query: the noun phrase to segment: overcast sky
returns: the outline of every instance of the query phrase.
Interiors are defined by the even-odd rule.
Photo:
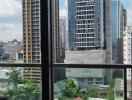
[[[0,0],[0,40],[7,41],[9,41],[15,39],[15,38],[19,40],[22,40],[22,5],[21,0]],[[122,1],[124,5],[126,9],[127,7],[127,21],[129,26],[132,25],[132,12],[131,14],[132,6],[132,0],[122,0]],[[60,16],[66,16],[67,19],[67,11],[68,13],[67,9],[68,7],[67,0],[59,0],[60,2]]]
[[[12,40],[16,38],[16,39],[21,40],[22,38],[22,7],[21,0],[0,0],[0,40],[7,41],[8,41]]]

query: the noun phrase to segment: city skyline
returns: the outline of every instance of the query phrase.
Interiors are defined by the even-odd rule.
[[[131,11],[132,7],[132,3],[131,0],[121,0],[121,2],[124,6],[124,7],[127,11],[127,24],[128,26],[132,26],[132,15]],[[59,0],[60,8],[60,13],[59,11],[60,14],[59,15],[63,17],[66,17],[67,22],[68,20],[68,0]],[[118,0],[115,0],[116,1]],[[114,0],[113,0],[113,1],[114,1]]]

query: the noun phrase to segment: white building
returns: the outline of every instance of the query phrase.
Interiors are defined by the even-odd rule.
[[[23,63],[23,51],[22,51],[18,53],[16,53],[16,63]]]
[[[114,92],[114,94],[115,100],[124,100],[124,80],[119,78],[117,79],[115,79]]]
[[[132,64],[132,26],[128,26],[124,32],[123,35],[123,55],[124,59],[123,57],[123,63],[126,64]],[[131,69],[127,69],[127,79],[130,80],[131,78]]]

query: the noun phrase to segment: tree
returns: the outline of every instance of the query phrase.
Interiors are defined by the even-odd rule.
[[[99,92],[95,89],[92,89],[88,90],[87,94],[89,98],[90,97],[99,97]]]
[[[76,87],[76,85],[75,85],[73,80],[70,79],[66,81],[65,87],[63,91],[63,95],[67,96],[68,97],[75,97],[76,96],[78,91]]]
[[[118,70],[120,69],[114,71],[112,77],[114,78],[112,79],[119,78],[123,78],[123,70]]]
[[[110,86],[107,94],[107,99],[110,100],[114,100],[114,86],[115,80],[113,80],[110,82]]]
[[[22,80],[21,76],[20,78],[19,75],[20,74],[19,71],[14,70],[14,72],[13,70],[10,74],[9,72],[9,79],[6,93],[11,99],[12,100],[40,100],[40,87],[35,81],[31,80]]]
[[[24,80],[24,78],[23,80],[21,76],[20,75],[20,70],[14,70],[11,72],[6,74],[9,76],[8,83],[10,85],[15,85],[16,86],[18,84],[22,84]]]
[[[111,88],[110,88],[107,94],[107,99],[110,100],[114,100],[114,90]]]

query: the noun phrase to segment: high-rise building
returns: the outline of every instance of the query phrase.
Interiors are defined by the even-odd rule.
[[[4,44],[5,44],[2,40],[0,43],[0,57],[2,57],[4,54]],[[3,59],[0,59],[0,61],[1,60]]]
[[[69,39],[69,50],[71,50],[66,53],[66,57],[65,62],[68,63],[87,64],[107,64],[105,63],[110,64],[112,63],[112,45],[111,18],[111,0],[68,0],[68,19]],[[107,77],[106,79],[107,83],[110,79],[111,80],[112,75],[111,74],[111,70],[105,70],[106,76]],[[69,72],[71,71],[72,73],[72,69],[68,68],[70,69],[66,70],[66,75],[68,78],[67,74],[69,70]],[[78,74],[78,69],[77,69],[73,71],[77,73],[73,73],[76,75]],[[96,74],[100,74],[104,72],[103,70]],[[86,76],[88,77],[85,77],[86,80],[91,76],[89,75]],[[83,74],[84,72],[85,71],[80,71],[80,74]],[[80,79],[84,79],[84,78],[84,77],[80,77]],[[71,58],[74,58],[74,60],[71,60]],[[95,71],[95,69],[91,69],[94,71]],[[98,60],[96,59],[101,58]],[[90,69],[85,69],[88,70]]]
[[[69,49],[72,50],[75,48],[75,31],[76,27],[75,29],[76,18],[75,20],[76,14],[76,0],[68,0],[68,30],[69,36],[68,41],[69,39]]]
[[[61,58],[60,57],[60,40],[59,25],[59,0],[52,0],[52,9],[51,7],[52,11],[51,9],[52,13],[52,32],[53,46],[53,61],[57,63],[63,62]]]
[[[22,0],[22,4],[23,20],[23,57],[24,63],[41,63],[41,26],[40,28],[41,24],[40,17],[41,17],[40,10],[40,0]],[[41,77],[41,68],[40,68],[36,66],[36,68],[24,68],[24,78],[29,78],[33,79],[38,80],[40,81]]]
[[[65,17],[60,17],[59,22],[59,27],[60,41],[60,56],[63,60],[65,57],[66,43],[66,21]]]
[[[119,20],[120,22],[118,24],[119,32],[118,30],[117,44],[117,63],[122,64],[123,64],[123,33],[126,29],[127,23],[127,12],[125,8],[124,8],[122,4],[120,7],[120,13]],[[115,19],[115,18],[116,17],[112,18]]]
[[[61,40],[60,36],[61,36],[59,32],[60,32],[59,27],[59,0],[52,0],[52,5],[51,3],[52,9],[51,7],[52,15],[52,21],[51,19],[52,23],[52,40],[53,38],[52,42],[53,46],[52,45],[53,49],[52,48],[53,52],[53,62],[56,63],[63,63],[64,62],[64,58],[62,57],[61,56],[61,47],[60,42],[61,44],[60,40]],[[64,74],[65,70],[64,69],[60,69],[54,68],[54,82],[56,82],[60,80],[63,80],[65,76]]]
[[[128,26],[124,32],[123,35],[123,63],[126,64],[132,64],[132,26]],[[130,81],[131,77],[131,69],[127,69],[127,79],[129,79]]]
[[[70,50],[106,50],[107,55],[106,60],[107,63],[111,63],[112,52],[111,45],[112,41],[111,34],[111,0],[91,0],[85,1],[87,0],[69,0],[68,3],[68,13],[69,35],[69,46]]]
[[[121,23],[120,25],[121,10],[121,4],[120,0],[112,0],[112,60],[116,60],[117,56],[117,38],[120,36],[118,36],[120,33],[120,27]]]
[[[24,56],[23,57],[24,63],[41,63],[41,33],[40,29],[41,31],[40,22],[40,0],[22,0],[22,4],[23,20],[23,52]]]

